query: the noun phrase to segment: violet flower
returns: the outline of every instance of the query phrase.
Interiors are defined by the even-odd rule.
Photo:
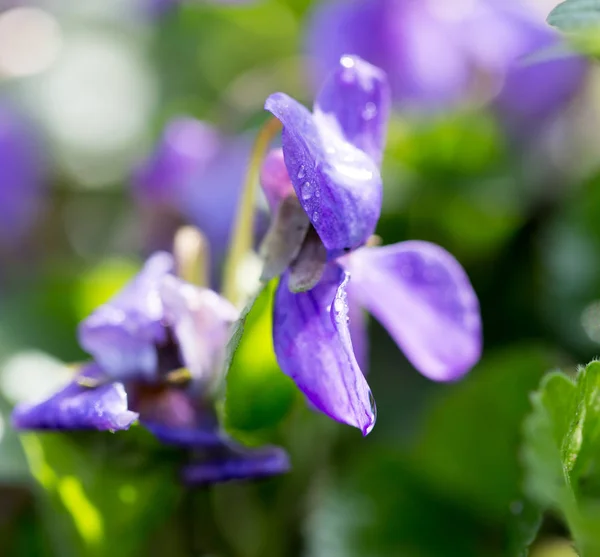
[[[575,55],[534,60],[527,58],[559,44],[560,36],[532,12],[513,0],[478,0],[456,3],[444,0],[335,0],[315,7],[309,23],[306,44],[311,64],[319,81],[336,65],[340,56],[346,53],[355,54],[380,67],[389,75],[394,99],[399,102],[427,108],[447,107],[466,100],[481,88],[497,94],[494,105],[501,115],[514,118],[541,119],[552,114],[565,105],[581,85],[587,66],[583,58]]]
[[[44,182],[45,166],[39,144],[30,123],[8,105],[3,103],[0,107],[0,245],[8,245],[21,239],[31,227],[39,210],[40,203],[44,195]]]
[[[383,324],[414,366],[429,379],[444,381],[460,379],[478,360],[481,349],[481,328],[478,300],[461,265],[441,247],[425,242],[411,241],[383,247],[364,247],[374,230],[381,210],[381,181],[379,171],[389,107],[389,91],[385,73],[356,57],[344,56],[316,99],[313,114],[281,92],[271,96],[265,106],[283,122],[282,149],[271,152],[263,164],[261,181],[275,218],[265,241],[265,280],[280,272],[282,276],[275,296],[273,338],[278,362],[316,408],[338,421],[358,427],[366,436],[375,424],[374,402],[361,368],[367,346],[359,308],[367,309]],[[302,215],[309,225],[303,226]]]
[[[251,145],[247,137],[229,138],[208,124],[190,117],[180,117],[172,120],[167,124],[152,152],[137,165],[132,176],[133,193],[141,204],[160,210],[167,210],[177,215],[184,221],[200,228],[211,246],[212,268],[216,273],[214,282],[218,283],[218,271],[230,240],[231,228],[248,163]],[[257,226],[260,232],[260,217]]]
[[[13,413],[13,425],[19,429],[80,430],[126,430],[137,419],[163,442],[198,451],[203,457],[192,462],[184,471],[184,478],[199,483],[262,476],[285,472],[289,466],[286,453],[275,446],[252,450],[239,445],[220,432],[210,396],[218,381],[231,324],[238,318],[238,310],[212,290],[196,287],[173,275],[174,261],[170,254],[159,252],[152,256],[138,275],[114,298],[81,323],[79,333],[80,344],[93,356],[94,361],[82,367],[73,382],[42,403],[17,405]],[[187,370],[184,382],[176,380],[182,369]]]

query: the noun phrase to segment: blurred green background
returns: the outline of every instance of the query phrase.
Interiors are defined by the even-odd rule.
[[[312,96],[302,55],[302,30],[309,4],[306,0],[270,1],[247,5],[185,4],[159,17],[140,13],[136,3],[117,0],[54,1],[38,4],[33,14],[10,25],[6,17],[16,3],[7,3],[0,15],[0,97],[30,117],[42,144],[48,178],[46,193],[32,228],[20,240],[1,243],[0,256],[0,556],[100,556],[183,555],[347,557],[469,557],[517,555],[539,517],[523,496],[522,420],[530,408],[529,394],[546,371],[559,367],[569,371],[599,355],[600,334],[600,101],[595,67],[574,102],[532,140],[521,143],[506,135],[496,120],[480,105],[430,115],[394,112],[384,162],[385,204],[378,232],[386,244],[411,238],[434,241],[450,250],[465,267],[481,300],[486,350],[480,364],[459,384],[433,384],[415,372],[378,322],[370,321],[370,383],[378,405],[378,424],[368,437],[309,411],[291,383],[278,370],[272,353],[267,299],[255,306],[231,376],[225,412],[228,429],[246,442],[276,441],[291,451],[292,473],[256,484],[231,484],[191,492],[178,485],[177,454],[161,447],[139,428],[120,434],[26,435],[20,440],[10,427],[9,409],[16,401],[44,397],[69,375],[63,364],[86,359],[76,341],[76,324],[131,277],[154,245],[161,222],[133,199],[130,186],[131,166],[147,153],[170,118],[184,113],[210,122],[229,135],[253,134],[266,117],[261,107],[269,93],[283,91],[310,104]],[[533,556],[573,556],[557,517],[545,516]],[[535,1],[533,8],[547,14],[552,5]]]

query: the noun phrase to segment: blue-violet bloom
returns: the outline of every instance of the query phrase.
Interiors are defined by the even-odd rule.
[[[171,254],[159,252],[151,256],[137,276],[116,296],[81,323],[79,330],[80,343],[95,359],[82,367],[73,382],[44,402],[18,405],[13,412],[13,425],[19,429],[82,430],[126,430],[137,419],[162,442],[192,449],[200,454],[183,472],[185,480],[201,483],[265,476],[285,472],[289,466],[287,454],[281,448],[269,447],[252,450],[237,444],[220,431],[210,396],[218,381],[231,324],[238,318],[238,311],[226,300],[213,291],[184,282],[173,274],[174,262]],[[173,380],[185,367],[187,380],[182,383]]]
[[[218,272],[230,240],[231,228],[249,159],[251,146],[250,138],[242,136],[235,138],[227,137],[211,125],[191,117],[182,116],[168,122],[152,151],[138,163],[132,174],[132,187],[134,195],[142,205],[159,210],[168,210],[186,223],[197,226],[206,237],[211,248],[212,268],[215,272],[214,283],[218,283]],[[257,227],[260,232],[260,216],[257,220]]]
[[[315,407],[334,419],[357,427],[366,435],[375,424],[374,400],[361,369],[366,357],[366,341],[361,309],[367,309],[384,325],[415,367],[427,377],[441,382],[459,379],[478,361],[481,350],[481,324],[478,301],[467,276],[458,262],[442,248],[426,242],[410,241],[383,247],[368,247],[368,241],[375,228],[381,209],[381,182],[379,167],[382,158],[389,107],[389,90],[385,73],[356,57],[344,56],[316,99],[313,114],[281,92],[271,96],[265,106],[283,122],[282,149],[272,151],[263,162],[261,182],[275,219],[268,236],[267,266],[271,265],[270,252],[279,254],[273,269],[282,274],[275,296],[273,334],[276,356],[283,371],[291,377]],[[310,224],[303,229],[298,211],[290,211],[295,202]],[[287,258],[277,250],[281,245],[288,247]]]
[[[39,141],[31,124],[9,104],[3,101],[0,105],[0,245],[8,245],[21,239],[27,232],[34,222],[45,194],[45,176],[46,166]]]
[[[383,69],[389,75],[394,100],[420,108],[444,108],[466,100],[483,89],[495,98],[494,105],[501,116],[529,120],[541,120],[561,109],[580,87],[588,66],[582,56],[551,56],[550,51],[560,43],[561,37],[531,10],[514,0],[471,0],[459,2],[444,0],[334,0],[316,6],[311,16],[306,37],[307,53],[318,84],[335,66],[343,53],[355,54]]]

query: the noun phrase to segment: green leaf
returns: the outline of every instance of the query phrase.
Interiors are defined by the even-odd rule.
[[[225,425],[230,430],[241,432],[252,432],[273,427],[287,414],[294,400],[297,391],[292,381],[280,370],[275,357],[272,341],[272,309],[273,297],[276,281],[272,281],[262,289],[254,301],[247,306],[237,326],[228,350],[230,363],[227,375],[225,406]]]
[[[69,436],[56,433],[24,434],[21,438],[31,473],[41,488],[42,515],[50,539],[56,547],[56,554],[66,557],[129,557],[137,554],[152,528],[169,515],[180,495],[179,485],[175,481],[177,476],[170,461],[143,457],[140,446],[131,446],[131,438],[143,433],[132,430],[128,433]]]
[[[529,495],[541,505],[559,512],[564,516],[573,536],[582,555],[597,555],[600,550],[600,500],[598,496],[600,443],[600,362],[592,362],[584,369],[580,370],[574,380],[559,372],[550,373],[542,380],[539,390],[532,395],[533,410],[525,421],[525,444],[523,454],[527,472],[526,485]]]
[[[479,513],[491,519],[505,521],[515,514],[514,510],[522,505],[522,472],[518,456],[521,440],[522,422],[529,409],[529,393],[536,388],[542,375],[554,365],[554,355],[543,346],[519,345],[487,354],[478,366],[459,384],[444,386],[443,395],[429,413],[414,456],[420,469],[440,491],[478,509]]]
[[[547,19],[549,24],[565,32],[569,32],[585,30],[596,27],[600,27],[600,0],[566,0],[554,8],[549,15]]]
[[[555,7],[549,15],[547,20],[549,24],[557,28],[566,34],[572,46],[577,50],[592,56],[600,56],[600,36],[598,32],[600,29],[600,0],[567,0]]]
[[[347,469],[332,475],[328,483],[321,484],[307,524],[308,545],[316,555],[354,557],[394,557],[403,556],[418,557],[499,557],[503,555],[498,543],[498,533],[494,524],[484,518],[473,508],[445,495],[433,487],[414,465],[406,460],[406,456],[387,446],[373,445],[361,454],[349,455],[344,465]]]

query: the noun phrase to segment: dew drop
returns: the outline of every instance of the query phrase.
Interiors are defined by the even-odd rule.
[[[317,223],[319,219],[319,215],[315,210],[312,215],[312,219],[313,223]]]
[[[340,298],[336,298],[334,302],[334,311],[338,313],[340,313],[343,311],[344,307],[344,303]]]
[[[355,65],[355,60],[350,56],[343,56],[340,61],[340,63],[343,67],[348,68],[353,68]]]
[[[302,199],[307,200],[311,198],[313,194],[313,188],[312,184],[308,181],[307,181],[303,184],[302,189]]]
[[[305,167],[302,165],[301,165],[298,171],[297,175],[298,179],[302,179],[304,178],[306,174]]]
[[[374,118],[377,114],[377,109],[376,105],[372,102],[367,102],[362,113],[363,118],[366,120],[370,120]]]
[[[369,391],[369,401],[372,413],[373,413],[373,421],[370,430],[373,428],[377,419],[377,406],[373,395],[371,391]]]

